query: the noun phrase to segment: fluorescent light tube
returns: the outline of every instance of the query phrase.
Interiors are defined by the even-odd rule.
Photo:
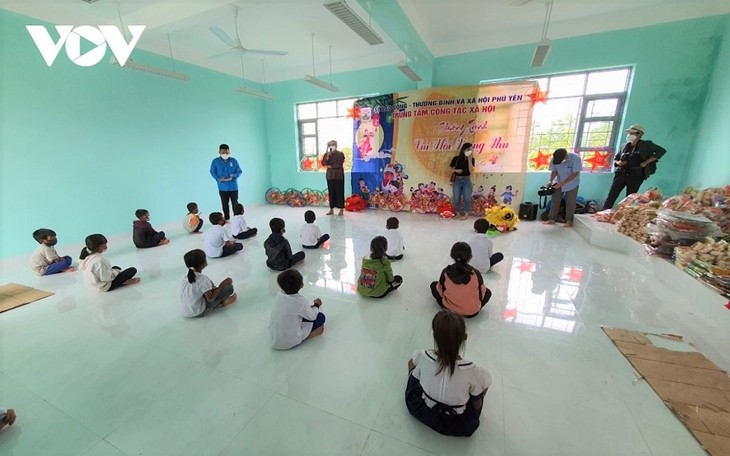
[[[143,72],[150,74],[186,81],[190,80],[189,76],[185,74],[167,70],[147,65],[142,64],[132,61],[132,59],[128,59],[125,65],[121,66],[115,57],[111,57],[110,61],[111,65]]]
[[[304,79],[307,82],[329,91],[334,92],[339,92],[340,90],[339,88],[322,80],[310,75],[306,75]]]
[[[549,39],[543,39],[537,46],[534,52],[531,64],[531,67],[540,67],[544,64],[551,49],[551,45]]]
[[[237,92],[257,97],[268,100],[274,100],[274,97],[267,93],[260,91],[244,87],[239,87],[236,89],[236,93]]]
[[[398,64],[397,68],[411,80],[415,82],[423,81],[422,80],[422,79],[413,69],[409,67],[407,63],[402,61]]]
[[[346,25],[362,38],[369,44],[372,45],[382,44],[383,41],[368,24],[363,21],[347,4],[344,0],[339,0],[335,1],[328,1],[323,5]]]

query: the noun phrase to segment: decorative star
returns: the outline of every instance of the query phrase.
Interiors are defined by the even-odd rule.
[[[532,262],[521,260],[521,261],[518,266],[520,273],[529,272],[533,272],[536,265]]]
[[[603,152],[598,150],[594,150],[593,155],[585,160],[591,167],[591,172],[593,172],[598,168],[602,168],[609,169],[609,159],[612,154],[611,152]]]
[[[311,171],[313,167],[314,163],[312,159],[308,156],[307,156],[302,160],[301,165],[301,169],[305,171]]]
[[[566,272],[564,269],[564,273],[566,276],[567,280],[574,282],[579,282],[582,278],[583,273],[583,269],[581,268],[569,267]]]
[[[531,107],[532,107],[539,102],[545,104],[548,98],[548,91],[547,90],[543,92],[538,85],[531,93],[527,94],[527,97],[531,99]]]
[[[551,154],[547,153],[544,153],[540,150],[538,150],[536,155],[529,159],[533,164],[535,170],[539,170],[548,167],[550,160]]]
[[[360,107],[354,106],[352,108],[348,108],[348,113],[347,118],[358,119],[359,119],[360,115]]]

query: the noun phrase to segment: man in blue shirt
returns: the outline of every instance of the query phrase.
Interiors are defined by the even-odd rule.
[[[223,211],[226,222],[230,219],[229,204],[229,199],[233,207],[238,203],[238,192],[237,179],[243,173],[236,159],[231,157],[229,147],[226,143],[219,146],[219,157],[212,160],[210,168],[210,173],[217,183]]]
[[[556,190],[552,197],[551,207],[548,218],[543,224],[554,225],[564,193],[566,201],[565,227],[572,227],[579,186],[580,174],[582,167],[582,161],[579,155],[575,153],[568,153],[566,149],[555,149],[549,169],[551,173],[548,185]]]

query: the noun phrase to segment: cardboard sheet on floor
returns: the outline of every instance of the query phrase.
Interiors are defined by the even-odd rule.
[[[698,351],[675,351],[656,346],[647,335],[648,333],[603,327],[604,332],[665,403],[695,437],[706,451],[712,455],[730,455],[730,376]],[[681,336],[671,335],[653,335],[681,342]]]
[[[5,285],[0,286],[0,313],[4,312],[53,295],[54,293],[36,289],[29,287],[13,283],[10,283]]]

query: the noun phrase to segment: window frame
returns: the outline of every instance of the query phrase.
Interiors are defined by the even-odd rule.
[[[324,120],[333,119],[347,118],[348,112],[340,112],[342,101],[351,100],[353,105],[360,98],[351,96],[341,98],[311,101],[295,103],[295,116],[297,128],[298,144],[298,149],[297,154],[298,158],[296,166],[297,172],[306,173],[321,173],[326,170],[320,169],[318,163],[321,158],[320,151],[320,121]],[[299,119],[299,107],[302,105],[310,105],[314,103],[315,115],[313,118]],[[335,105],[335,116],[320,116],[320,105],[326,103],[334,103]],[[316,154],[312,155],[306,153],[305,140],[313,137],[317,146]],[[312,170],[302,170],[301,163],[306,157],[310,157],[316,164]],[[303,125],[314,123],[314,134],[304,134]],[[345,170],[345,172],[350,172],[350,170]]]
[[[545,88],[548,92],[548,101],[566,98],[581,98],[575,122],[575,131],[570,149],[580,155],[585,162],[585,155],[594,151],[599,151],[617,153],[620,146],[620,128],[625,114],[626,104],[635,70],[633,65],[623,65],[614,67],[598,68],[579,71],[526,76],[515,78],[509,78],[493,80],[482,80],[479,84],[520,81],[533,81],[539,83],[540,80],[545,80]],[[586,94],[589,78],[592,73],[626,70],[627,74],[624,82],[623,91],[594,94]],[[583,133],[590,122],[613,122],[608,145],[596,147],[597,146],[585,147],[581,146]],[[585,75],[581,95],[568,95],[552,98],[549,93],[552,79],[573,75]],[[587,108],[589,102],[605,99],[617,99],[616,112],[611,116],[604,116],[588,117]],[[544,172],[547,170],[540,170],[530,169],[529,151],[528,153],[526,168],[526,172]],[[613,172],[613,159],[610,166],[604,170],[595,172],[599,173],[608,173]],[[534,119],[530,127],[530,135],[532,135],[532,130]],[[528,143],[528,151],[531,144]]]

